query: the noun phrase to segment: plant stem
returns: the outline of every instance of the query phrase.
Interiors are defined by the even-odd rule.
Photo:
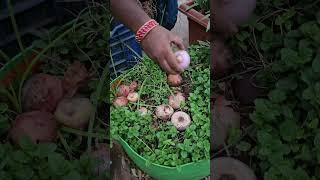
[[[19,103],[18,98],[14,89],[11,83],[10,86],[9,86],[14,100],[14,104],[18,113],[22,113],[22,106],[20,102]]]
[[[62,127],[61,130],[68,133],[75,134],[80,136],[93,137],[97,138],[104,139],[108,140],[109,139],[108,137],[101,134],[94,133],[90,133],[83,131],[79,130],[66,127]]]
[[[0,49],[0,54],[6,62],[9,62],[10,60],[10,58],[1,50]]]
[[[16,98],[11,95],[9,91],[5,88],[4,87],[0,87],[0,94],[5,94],[3,95],[9,99],[9,100],[13,105],[17,112],[19,112],[19,106]]]
[[[61,142],[67,152],[67,153],[69,157],[69,159],[73,159],[72,158],[71,152],[72,152],[67,142],[64,138],[61,132],[59,131],[58,130],[58,135]]]
[[[24,51],[24,49],[21,38],[20,34],[18,30],[17,24],[14,16],[14,12],[12,7],[11,0],[7,0],[7,4],[9,13],[11,20],[14,31],[15,32],[18,43],[21,50],[22,51]]]
[[[98,98],[99,100],[102,90],[102,89],[105,83],[106,79],[108,75],[109,68],[107,64],[104,68],[101,79],[100,80],[97,89],[96,98],[95,98],[93,103],[95,107],[94,113],[92,113],[89,123],[88,129],[88,133],[91,134],[93,129],[95,119],[95,115],[97,110],[98,102]],[[88,150],[90,153],[91,149],[92,137],[90,136],[88,136],[87,145]],[[108,90],[109,90],[109,88],[105,89]]]

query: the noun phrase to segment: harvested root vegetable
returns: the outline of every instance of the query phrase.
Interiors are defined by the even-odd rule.
[[[98,144],[95,150],[90,153],[90,156],[97,159],[99,161],[98,163],[98,167],[94,169],[96,170],[93,172],[97,175],[102,175],[105,173],[110,171],[110,166],[111,162],[110,157],[110,149],[108,144],[104,144]]]
[[[117,90],[117,92],[116,96],[120,97],[123,96],[123,97],[127,97],[130,92],[130,87],[126,85],[120,85]]]
[[[94,111],[94,107],[91,102],[88,98],[64,98],[58,105],[56,110],[54,114],[57,121],[62,124],[69,127],[77,129],[81,129],[85,127],[89,121],[91,116]]]
[[[23,110],[26,111],[35,111],[39,110],[40,111],[53,112],[55,109],[58,103],[63,97],[63,92],[62,81],[58,78],[54,76],[49,75],[40,73],[40,74],[33,75],[29,80],[27,80],[22,90],[22,102]]]
[[[133,92],[137,90],[138,86],[138,85],[137,81],[132,81],[129,86],[130,93],[131,92]]]
[[[168,84],[171,86],[175,86],[174,87],[181,85],[182,81],[182,79],[181,75],[177,74],[175,75],[169,74],[167,77]]]
[[[90,77],[89,73],[84,65],[77,61],[74,62],[74,63],[70,65],[64,75],[63,84],[64,89],[66,98],[67,97],[72,97],[83,84],[90,79]]]
[[[213,75],[217,78],[223,77],[223,76],[227,75],[232,68],[232,64],[231,63],[232,59],[232,55],[231,51],[227,46],[224,41],[220,39],[216,39],[214,42],[212,49],[211,47],[212,55],[211,62],[213,65]]]
[[[139,94],[136,92],[132,92],[128,94],[127,98],[129,102],[137,102],[139,98]]]
[[[211,173],[213,177],[213,180],[227,179],[236,180],[257,180],[257,178],[254,173],[252,169],[242,162],[236,159],[228,157],[218,157],[220,158],[215,158],[211,160],[211,166],[212,164]]]
[[[213,115],[211,121],[211,122],[214,126],[213,125],[213,129],[211,132],[215,135],[211,136],[213,141],[211,144],[211,148],[215,150],[222,148],[224,144],[224,142],[227,138],[231,129],[236,129],[240,127],[240,115],[239,113],[234,111],[232,107],[228,107],[231,105],[231,102],[226,100],[224,96],[219,95],[216,100],[213,106],[212,113],[213,111]]]
[[[142,107],[138,110],[141,114],[142,115],[147,115],[145,114],[149,113],[148,109],[144,107]]]
[[[256,6],[256,0],[244,0],[240,1],[236,0],[231,0],[227,1],[223,1],[226,3],[220,3],[223,4],[219,8],[223,9],[220,11],[224,13],[223,15],[227,17],[231,21],[237,25],[241,25],[247,21],[250,17],[254,10]]]
[[[20,139],[26,136],[30,137],[33,143],[51,142],[54,141],[57,136],[57,123],[54,118],[54,117],[51,113],[38,111],[33,111],[31,112],[24,113],[22,114],[17,116],[15,120],[9,133],[10,137],[15,144],[18,144]]]
[[[120,96],[122,97],[116,97],[114,100],[113,105],[117,107],[124,106],[126,106],[128,103],[128,99],[126,97]]]
[[[190,57],[187,51],[183,50],[179,50],[175,52],[176,57],[179,64],[182,69],[184,70],[188,68],[190,63]]]
[[[170,95],[169,98],[169,105],[174,109],[179,109],[181,105],[181,104],[185,102],[185,98],[183,94],[180,92],[179,92],[174,95]]]
[[[174,110],[171,106],[167,105],[161,105],[157,107],[155,113],[158,118],[162,120],[168,120],[171,116],[173,114]]]
[[[256,4],[256,0],[244,0],[240,1],[236,0],[225,0],[221,1],[212,1],[211,6],[212,13],[213,12],[215,12],[214,16],[214,20],[215,28],[212,30],[216,33],[219,33],[220,36],[224,36],[224,38],[227,38],[233,36],[237,31],[238,33],[238,26],[244,23],[249,19],[255,8]]]
[[[171,116],[171,121],[177,129],[178,131],[182,131],[186,129],[191,123],[191,119],[189,115],[187,113],[180,111],[176,112]]]

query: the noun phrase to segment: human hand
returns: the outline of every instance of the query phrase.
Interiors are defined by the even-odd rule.
[[[147,55],[158,63],[164,71],[165,71],[169,74],[178,74],[184,70],[180,67],[175,55],[171,47],[171,44],[174,43],[179,49],[184,50],[185,48],[182,39],[173,33],[169,31],[161,26],[157,26],[149,32],[146,36],[141,42],[142,47]]]

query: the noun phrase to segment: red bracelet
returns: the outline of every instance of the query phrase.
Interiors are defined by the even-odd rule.
[[[136,40],[140,43],[149,32],[154,28],[159,25],[154,19],[152,19],[148,21],[143,25],[142,25],[136,33],[136,37],[135,35]]]

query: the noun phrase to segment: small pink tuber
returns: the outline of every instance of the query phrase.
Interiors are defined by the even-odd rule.
[[[120,85],[118,88],[117,96],[120,97],[120,96],[127,97],[130,91],[130,90],[129,86],[125,85]]]
[[[179,112],[176,112],[172,115],[171,120],[171,121],[174,125],[178,131],[182,131],[186,129],[191,123],[191,119],[189,115],[186,113],[181,111],[177,111]]]
[[[168,84],[171,86],[175,87],[181,85],[182,81],[182,77],[178,74],[175,75],[169,74],[167,77]]]
[[[115,98],[114,103],[113,101],[113,105],[117,107],[126,106],[128,103],[128,99],[125,97],[122,96],[120,97]]]
[[[179,109],[181,105],[181,104],[185,102],[185,98],[183,94],[180,92],[178,92],[174,95],[170,95],[169,98],[169,105],[174,109]]]
[[[179,63],[181,68],[184,70],[189,67],[190,61],[190,57],[188,53],[186,52],[188,51],[183,50],[179,50],[175,52],[176,57],[178,62]]]
[[[88,98],[65,98],[59,103],[54,114],[57,121],[60,123],[72,128],[79,129],[85,128],[89,121],[91,116],[94,111],[94,107],[91,102]]]
[[[127,98],[129,102],[137,102],[139,98],[139,94],[136,92],[132,92],[128,94]]]
[[[161,105],[157,107],[155,113],[158,118],[162,120],[168,120],[171,116],[173,114],[174,110],[171,106],[167,105]]]
[[[133,92],[137,90],[138,86],[138,85],[137,81],[132,81],[129,86],[130,92]]]
[[[63,97],[64,93],[63,90],[62,81],[57,77],[46,74],[41,73],[39,74],[33,75],[31,78],[26,81],[22,90],[22,102],[23,110],[26,111],[35,111],[39,110],[40,111],[53,112],[55,109],[58,103]]]
[[[140,115],[145,115],[149,112],[147,108],[143,107],[141,107],[138,111],[142,114]]]
[[[25,113],[24,113],[17,116],[13,124],[9,134],[11,138],[15,144],[18,144],[20,139],[26,136],[30,137],[33,142],[36,143],[46,142],[50,142],[54,141],[57,136],[57,123],[54,118],[54,117],[51,113],[38,111],[33,111]]]

